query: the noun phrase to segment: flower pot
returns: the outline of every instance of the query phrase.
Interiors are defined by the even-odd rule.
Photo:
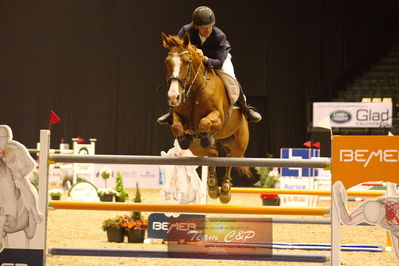
[[[124,231],[122,229],[118,229],[111,227],[109,228],[108,228],[106,232],[107,232],[107,236],[108,242],[115,242],[119,243],[124,242]]]
[[[106,202],[112,202],[113,200],[113,195],[111,194],[101,194],[103,195],[99,195],[101,201]]]
[[[278,197],[274,198],[265,198],[261,201],[263,201],[263,206],[279,206],[280,204],[280,198]]]
[[[145,234],[145,230],[131,230],[127,232],[128,240],[129,243],[143,243],[144,241]]]
[[[51,199],[54,200],[60,200],[61,196],[59,195],[51,195]]]
[[[115,201],[118,202],[125,202],[125,198],[121,198],[117,196],[115,196]]]

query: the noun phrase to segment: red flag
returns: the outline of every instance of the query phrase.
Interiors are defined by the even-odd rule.
[[[309,148],[311,148],[311,141],[308,141],[303,144],[303,145]]]
[[[313,144],[313,148],[314,147],[318,149],[320,149],[320,142],[317,142]]]
[[[49,126],[49,130],[51,129],[51,125],[54,124],[59,123],[61,120],[53,110],[52,109],[50,113]]]
[[[77,143],[79,143],[79,144],[84,142],[85,141],[84,138],[78,137],[77,139]]]

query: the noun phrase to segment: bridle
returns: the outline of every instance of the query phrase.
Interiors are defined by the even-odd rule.
[[[176,80],[180,82],[182,86],[181,85],[182,89],[179,88],[179,94],[183,94],[183,101],[190,96],[190,92],[193,85],[197,77],[200,72],[200,65],[199,65],[194,77],[191,82],[187,90],[187,81],[189,77],[190,77],[193,70],[193,62],[191,58],[190,59],[187,63],[189,65],[187,74],[185,78],[181,78],[180,76],[175,76],[173,75],[167,78],[167,83],[169,88],[172,80]],[[173,56],[179,56],[179,57],[185,54],[187,54],[191,55],[191,53],[187,50],[178,54],[176,53],[168,53],[168,55]],[[200,74],[205,78],[203,79],[206,83],[206,69],[204,74]]]

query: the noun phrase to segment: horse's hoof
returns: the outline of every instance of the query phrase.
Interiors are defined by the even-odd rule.
[[[185,134],[179,137],[177,137],[178,142],[181,149],[188,149],[191,145],[193,141],[193,137],[192,136],[188,134]]]
[[[231,193],[230,191],[226,192],[228,193],[221,191],[219,198],[220,202],[224,204],[226,204],[230,202],[231,198]]]
[[[221,203],[225,204],[229,202],[231,198],[231,192],[230,192],[232,184],[228,181],[227,181],[223,183],[220,189],[220,196],[219,198]]]
[[[220,192],[218,187],[214,187],[216,188],[208,188],[208,194],[210,198],[215,199],[219,198]]]
[[[201,135],[200,139],[200,143],[201,147],[205,148],[209,148],[213,143],[214,141],[213,137],[211,137],[208,135]]]
[[[217,199],[219,197],[220,193],[219,188],[217,184],[217,179],[214,177],[209,177],[207,181],[208,189],[208,195],[213,199]]]

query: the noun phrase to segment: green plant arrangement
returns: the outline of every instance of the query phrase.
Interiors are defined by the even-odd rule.
[[[134,220],[132,216],[126,215],[121,216],[117,216],[113,218],[109,218],[103,221],[102,226],[103,231],[107,232],[107,238],[109,242],[117,242],[119,243],[124,241],[124,237],[126,234],[128,238],[128,242],[137,243],[142,243],[144,240],[145,232],[147,228],[148,224],[148,219]]]
[[[98,195],[101,201],[111,202],[113,201],[113,197],[116,196],[117,192],[114,189],[110,188],[100,188],[96,191],[98,191]]]
[[[125,202],[128,197],[128,193],[125,189],[123,185],[123,180],[122,176],[120,172],[116,172],[116,189],[115,187],[116,195],[116,201],[119,202]]]
[[[141,198],[141,194],[139,188],[138,182],[136,182],[136,195],[135,193],[134,203],[140,203],[142,202]],[[141,212],[137,212],[135,211],[131,213],[131,218],[132,216],[133,220],[141,220]]]
[[[61,196],[63,192],[61,189],[51,189],[50,191],[49,189],[49,194],[52,200],[60,200]]]
[[[115,242],[120,243],[124,241],[124,237],[125,233],[124,218],[123,216],[117,216],[114,218],[109,218],[103,221],[102,226],[103,231],[107,231],[107,236],[108,242]]]
[[[105,182],[105,186],[107,189],[107,179],[109,179],[111,177],[112,171],[111,169],[105,167],[101,169],[99,173],[102,178],[103,178]]]
[[[141,212],[132,211],[130,215],[118,216],[114,218],[110,218],[103,221],[102,229],[107,232],[107,237],[109,242],[123,242],[123,237],[121,237],[121,234],[127,235],[128,242],[133,243],[144,243],[145,232],[147,228],[149,220],[142,218]],[[134,201],[136,203],[141,203],[141,195],[138,183],[136,183],[136,191]]]
[[[259,176],[259,181],[258,186],[265,188],[275,188],[276,185],[279,181],[279,175],[278,168],[266,167],[255,167],[256,172]],[[279,195],[275,194],[263,193],[259,196],[262,200],[263,205],[279,205],[280,201]],[[272,158],[272,154],[267,154],[266,157],[268,158]]]

